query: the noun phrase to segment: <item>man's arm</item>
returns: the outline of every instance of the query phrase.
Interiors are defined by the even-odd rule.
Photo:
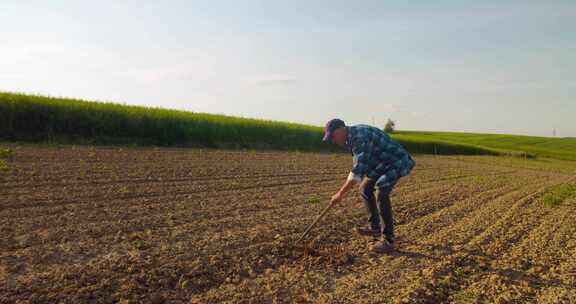
[[[345,194],[358,182],[356,178],[350,178],[350,175],[349,177],[340,189],[336,194],[332,196],[331,201],[331,202],[336,203],[340,202]]]
[[[349,178],[342,186],[338,192],[332,196],[332,198],[330,201],[333,203],[339,203],[347,192],[357,183],[356,180],[350,179]]]
[[[362,178],[366,173],[368,169],[368,152],[367,154],[368,146],[364,140],[355,144],[353,148],[353,167],[347,179],[347,180],[336,194],[332,196],[332,202],[337,203],[342,200],[344,194],[348,192],[350,188],[358,182],[360,182]]]

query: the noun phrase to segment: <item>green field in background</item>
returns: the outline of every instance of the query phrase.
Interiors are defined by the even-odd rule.
[[[305,151],[340,151],[342,149],[320,141],[324,132],[322,127],[291,123],[165,109],[123,105],[115,103],[87,101],[76,99],[50,97],[12,93],[0,93],[0,140],[68,144],[142,145],[222,148],[300,150]],[[393,133],[392,137],[400,142],[412,153],[451,155],[457,154],[472,155],[507,155],[533,157],[543,157],[576,160],[576,138],[550,138],[525,136],[443,132],[402,131]]]

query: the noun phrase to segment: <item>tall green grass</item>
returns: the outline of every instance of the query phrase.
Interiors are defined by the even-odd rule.
[[[7,171],[11,168],[8,165],[8,160],[12,160],[14,156],[14,151],[8,148],[1,148],[0,146],[0,172],[3,171]]]
[[[456,144],[487,149],[498,154],[511,154],[516,156],[541,157],[562,159],[569,160],[576,160],[576,138],[557,138],[515,135],[487,134],[451,132],[433,132],[411,131],[402,131],[395,135],[397,139],[402,140],[418,142]]]
[[[108,144],[232,148],[299,150],[306,151],[342,151],[342,149],[322,141],[323,128],[307,125],[173,110],[88,101],[76,99],[50,97],[13,93],[0,93],[0,140],[80,144]],[[556,139],[523,136],[438,132],[397,132],[391,135],[412,153],[448,155],[458,154],[471,155],[508,155],[528,157],[539,156],[576,160],[576,139]]]
[[[451,142],[426,138],[420,138],[412,136],[407,136],[402,133],[397,132],[392,134],[391,137],[401,143],[408,151],[416,151],[423,154],[442,155],[496,155],[519,156],[533,157],[533,156],[522,152],[493,149],[486,147],[477,146],[461,143]]]
[[[9,93],[0,93],[0,138],[19,141],[98,144],[129,144],[142,145],[253,148],[314,150],[331,150],[335,147],[321,141],[322,128],[298,124],[226,116],[173,110],[87,101],[75,99],[57,98]]]

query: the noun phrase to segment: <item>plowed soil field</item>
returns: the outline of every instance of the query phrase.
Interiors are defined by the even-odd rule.
[[[576,197],[568,196],[557,206],[545,206],[542,197],[557,185],[575,183],[574,165],[568,162],[517,160],[486,157],[444,157],[416,156],[417,165],[412,175],[401,180],[392,195],[399,247],[395,253],[373,254],[369,248],[373,240],[353,234],[352,228],[367,223],[364,207],[356,190],[348,194],[343,202],[329,214],[301,245],[294,247],[293,242],[324,207],[346,177],[351,165],[350,155],[270,152],[243,152],[183,149],[64,148],[16,146],[10,172],[0,172],[0,303],[576,303]]]

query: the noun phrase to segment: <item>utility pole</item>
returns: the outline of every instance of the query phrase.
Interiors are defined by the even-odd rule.
[[[556,128],[553,128],[553,137],[556,137]]]

